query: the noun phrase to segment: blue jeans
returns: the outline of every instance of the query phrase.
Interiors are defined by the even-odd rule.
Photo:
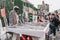
[[[51,25],[49,26],[50,28],[50,34],[54,33],[53,34],[55,37],[56,33],[56,27]]]
[[[56,27],[57,31],[59,31],[59,26]]]

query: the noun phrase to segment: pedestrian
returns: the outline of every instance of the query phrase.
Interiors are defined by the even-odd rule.
[[[49,13],[48,15],[47,13],[46,20],[47,20],[51,19],[50,18],[51,13]]]
[[[50,30],[50,34],[54,33],[53,34],[53,38],[57,37],[56,36],[56,28],[58,24],[58,20],[56,19],[55,14],[52,14],[50,17],[49,22],[50,20],[50,27],[49,25]]]
[[[59,18],[58,13],[59,12],[55,11],[55,16],[58,21],[59,21]],[[59,26],[57,24],[57,31],[59,31]]]

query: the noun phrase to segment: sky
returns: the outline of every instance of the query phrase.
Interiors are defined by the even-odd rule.
[[[55,10],[60,9],[60,0],[45,0],[43,1],[45,1],[45,3],[49,4],[49,5],[50,10],[49,8],[50,12],[53,12]],[[29,0],[27,0],[31,3],[37,8],[38,3],[39,4],[43,4],[42,3],[43,0]]]

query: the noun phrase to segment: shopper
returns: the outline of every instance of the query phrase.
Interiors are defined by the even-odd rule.
[[[49,13],[46,18],[48,21],[50,18],[51,13]]]
[[[38,16],[37,18],[37,22],[43,22]]]
[[[19,10],[19,7],[18,6],[14,6],[13,9],[9,14],[9,26],[15,27],[18,23],[18,19],[19,19],[17,14]],[[16,38],[14,38],[18,40],[19,34],[17,34],[13,33],[14,36],[15,34]],[[13,37],[12,40],[14,40]],[[9,33],[11,33],[10,31]]]
[[[49,21],[50,19],[50,34],[54,33],[53,34],[53,38],[57,37],[56,36],[56,28],[58,24],[58,20],[56,19],[55,14],[53,14],[51,15]]]
[[[59,18],[58,13],[59,12],[55,11],[55,15],[56,19],[58,19],[59,22]],[[57,24],[57,31],[59,31],[59,26]]]

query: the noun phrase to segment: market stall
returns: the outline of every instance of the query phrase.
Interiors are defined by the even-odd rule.
[[[1,40],[5,40],[6,38],[6,34],[5,36],[6,30],[5,26],[3,29],[2,25],[1,20],[0,18],[0,38]]]
[[[30,22],[26,22],[28,23],[22,24],[19,26],[11,27],[13,26],[7,27],[7,32],[12,32],[17,34],[21,34],[30,35],[31,36],[33,40],[45,40],[46,39],[46,35],[45,37],[46,33],[48,33],[49,29],[49,23],[45,22],[36,23]],[[14,37],[16,36],[13,36],[14,39],[11,40],[15,40],[15,38]]]

